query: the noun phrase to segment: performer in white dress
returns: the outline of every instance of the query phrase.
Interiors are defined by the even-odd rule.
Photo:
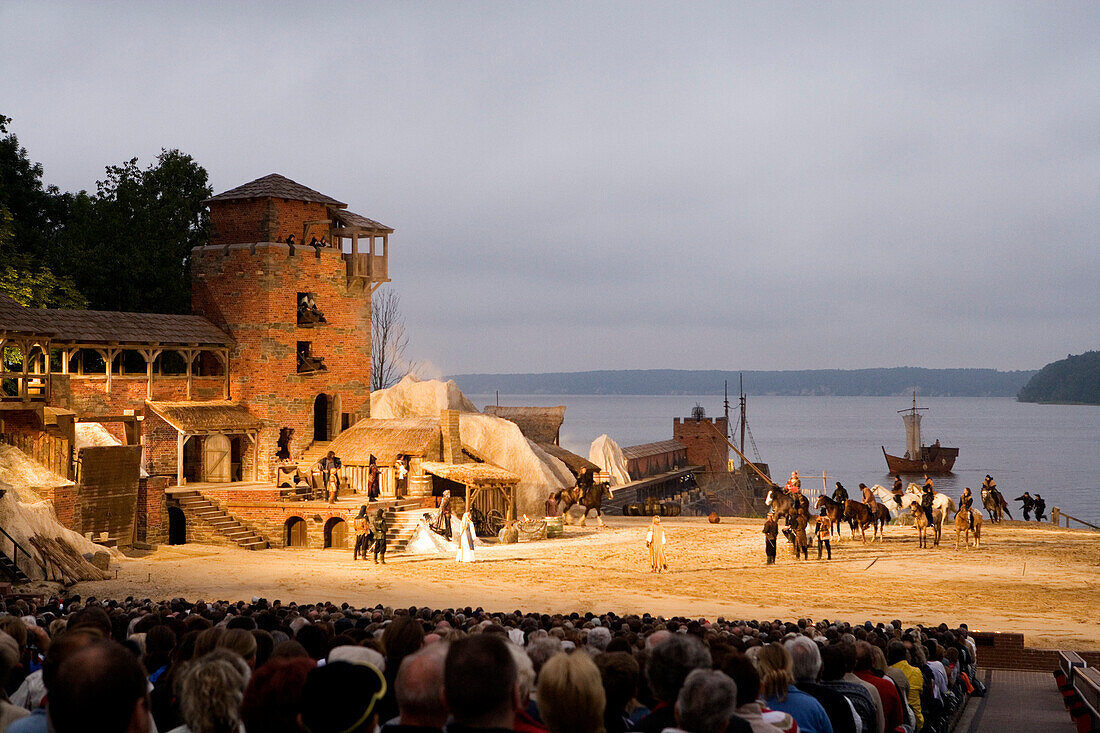
[[[474,547],[474,531],[470,513],[466,512],[463,516],[458,533],[459,550],[456,556],[456,562],[475,562]]]

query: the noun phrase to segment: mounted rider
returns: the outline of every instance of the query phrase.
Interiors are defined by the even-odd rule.
[[[933,506],[935,493],[932,479],[926,473],[924,476],[925,480],[922,487],[921,506],[925,514],[930,525],[934,524],[933,515]]]
[[[969,487],[965,487],[959,500],[959,513],[966,511],[969,518],[969,526],[972,531],[974,528],[974,515],[972,510],[973,504],[973,499],[971,491]]]
[[[785,487],[787,493],[797,496],[801,496],[801,481],[797,471],[792,471],[791,475]]]

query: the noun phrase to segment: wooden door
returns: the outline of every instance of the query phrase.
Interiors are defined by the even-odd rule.
[[[231,481],[231,442],[224,434],[213,434],[206,437],[203,444],[204,479],[208,482],[222,483]]]

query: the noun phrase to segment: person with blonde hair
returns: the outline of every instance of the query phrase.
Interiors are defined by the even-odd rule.
[[[190,664],[180,679],[179,687],[180,709],[185,725],[175,730],[181,733],[237,733],[243,729],[240,717],[240,710],[251,673],[247,663],[235,652],[227,648],[218,648]]]
[[[812,696],[800,690],[795,686],[791,656],[785,647],[777,643],[772,643],[759,648],[759,652],[752,657],[754,663],[760,676],[762,693],[767,708],[787,713],[798,723],[799,730],[805,733],[834,733],[830,720],[821,704]]]
[[[646,536],[646,546],[649,550],[651,566],[651,572],[658,573],[662,572],[668,568],[667,563],[667,558],[665,554],[665,547],[667,539],[659,516],[654,516]]]
[[[470,512],[466,511],[462,518],[458,533],[458,539],[459,549],[456,555],[456,562],[475,562],[474,545],[474,530]]]
[[[606,698],[599,670],[588,654],[558,654],[546,662],[538,676],[537,693],[539,710],[545,725],[551,733],[603,733]]]

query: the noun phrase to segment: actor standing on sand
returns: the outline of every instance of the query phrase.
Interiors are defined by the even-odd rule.
[[[365,561],[368,553],[368,546],[370,534],[370,527],[366,504],[362,505],[358,514],[353,520],[353,529],[355,533],[355,545],[353,553],[353,560],[359,560],[360,553]]]
[[[459,529],[458,534],[459,549],[456,558],[457,562],[475,562],[474,545],[474,532],[471,515],[469,511],[464,513]]]
[[[767,514],[763,529],[763,533],[765,536],[765,550],[768,565],[774,564],[776,559],[778,528],[775,512]]]
[[[665,553],[666,537],[659,516],[654,516],[650,527],[646,537],[646,546],[649,550],[651,565],[651,572],[658,573],[662,572],[667,569],[667,561]]]
[[[377,565],[381,557],[381,564],[385,564],[385,554],[387,547],[387,542],[388,522],[386,521],[384,509],[378,508],[371,526],[374,536],[374,561]]]

